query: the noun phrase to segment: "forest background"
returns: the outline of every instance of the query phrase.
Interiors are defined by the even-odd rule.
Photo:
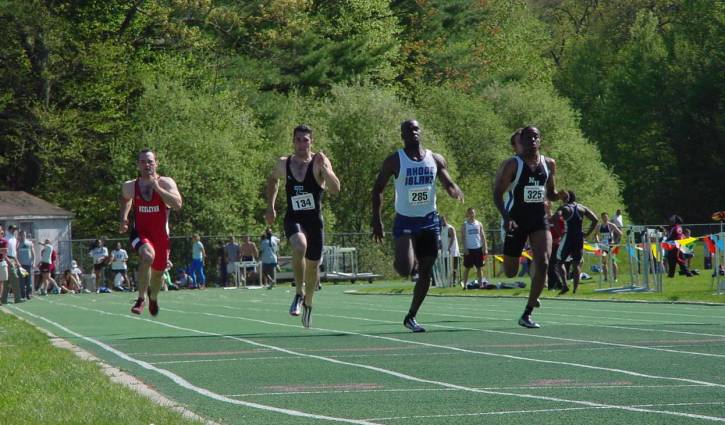
[[[499,220],[491,196],[495,170],[511,153],[509,138],[514,129],[531,124],[543,130],[543,153],[557,159],[557,186],[577,191],[580,200],[597,212],[622,208],[631,222],[659,224],[675,212],[690,222],[708,221],[712,212],[725,209],[725,151],[723,111],[725,24],[725,3],[715,0],[329,0],[214,0],[0,0],[0,190],[25,190],[75,213],[74,238],[115,234],[121,181],[135,177],[137,151],[146,146],[156,150],[162,174],[175,177],[186,204],[173,218],[174,234],[222,235],[261,231],[264,225],[264,183],[276,157],[292,152],[291,131],[299,122],[313,126],[316,146],[330,157],[343,185],[343,192],[325,204],[326,227],[330,232],[369,232],[371,185],[383,159],[401,145],[399,122],[412,117],[421,121],[424,146],[443,154],[467,198],[463,206],[441,196],[438,209],[458,222],[467,206],[477,207],[482,222],[494,228]],[[392,191],[386,191],[385,224],[392,223]]]

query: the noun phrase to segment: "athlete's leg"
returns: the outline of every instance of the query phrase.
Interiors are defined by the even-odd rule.
[[[608,255],[609,254],[605,255],[605,252],[602,252],[601,262],[602,266],[602,270],[604,281],[608,281]]]
[[[303,287],[306,271],[305,255],[307,248],[307,238],[303,232],[298,232],[289,237],[289,241],[292,248],[292,262],[296,294],[303,295]]]
[[[163,281],[163,271],[157,270],[150,268],[149,286],[148,295],[151,300],[156,300],[161,289]]]
[[[479,285],[482,284],[482,266],[480,267],[476,267],[477,275],[477,277]]]
[[[529,239],[533,253],[533,263],[534,269],[532,277],[532,285],[527,304],[527,308],[528,314],[532,314],[529,309],[533,309],[538,304],[538,299],[546,284],[547,280],[547,271],[551,248],[551,234],[547,229],[535,231],[529,235]]]
[[[319,270],[320,260],[315,261],[311,260],[305,258],[305,271],[304,280],[305,284],[304,297],[304,305],[311,307],[313,298],[319,279]]]
[[[468,282],[468,280],[469,272],[471,268],[472,267],[465,267],[464,265],[464,278],[463,280],[464,288],[465,290]]]
[[[138,290],[138,300],[144,300],[149,287],[151,274],[151,264],[153,263],[156,253],[153,246],[149,243],[145,243],[138,248],[139,259],[138,274],[138,280],[137,284]]]
[[[411,275],[415,261],[412,242],[410,235],[403,235],[395,239],[395,251],[394,268],[399,275],[403,277],[407,277]]]
[[[431,280],[433,266],[437,258],[438,246],[438,235],[433,231],[428,230],[424,231],[412,238],[413,247],[419,266],[419,277],[415,285],[412,302],[408,313],[408,317],[414,318],[425,298],[429,289]]]

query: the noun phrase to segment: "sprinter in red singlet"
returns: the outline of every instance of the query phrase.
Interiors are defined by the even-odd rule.
[[[140,177],[123,183],[120,204],[120,234],[130,231],[130,241],[133,248],[140,256],[137,285],[139,293],[138,298],[131,310],[133,314],[142,314],[146,293],[149,298],[149,312],[155,317],[159,310],[157,298],[162,282],[162,278],[169,256],[169,229],[168,225],[169,209],[178,210],[182,207],[182,199],[174,179],[157,174],[158,163],[154,152],[146,149],[139,152],[137,165]],[[133,207],[133,227],[129,226],[128,216]]]

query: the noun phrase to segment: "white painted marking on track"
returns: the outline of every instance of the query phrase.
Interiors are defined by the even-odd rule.
[[[153,371],[165,376],[178,385],[201,395],[215,400],[265,411],[279,413],[292,416],[322,420],[356,424],[365,425],[377,425],[373,422],[364,420],[358,420],[313,414],[289,409],[286,409],[238,400],[227,397],[197,386],[189,382],[180,376],[164,369],[158,368],[146,362],[134,358],[110,346],[95,339],[85,336],[73,331],[66,327],[48,319],[34,314],[17,307],[15,309],[33,318],[44,321],[60,329],[69,334],[93,344],[125,360],[136,364],[145,369]],[[86,309],[91,311],[102,312],[97,310]],[[78,309],[83,307],[74,306]],[[61,302],[56,304],[63,305]]]
[[[235,340],[249,344],[303,357],[316,359],[337,364],[351,366],[374,371],[396,377],[404,380],[441,386],[446,388],[459,389],[465,391],[518,398],[533,399],[563,403],[570,403],[590,407],[614,409],[642,413],[650,413],[714,421],[725,422],[725,418],[719,417],[663,410],[657,410],[568,399],[528,394],[484,390],[440,381],[421,378],[387,369],[363,364],[347,362],[326,357],[302,353],[237,337],[178,326],[156,320],[150,320],[123,314],[111,313],[104,311],[54,302],[59,305],[91,311],[106,315],[117,316],[143,321],[179,330]],[[401,339],[360,333],[356,332],[313,328],[321,331],[333,333],[340,333],[398,342],[405,342],[418,345],[445,348],[455,351],[483,354],[519,360],[525,360],[546,363],[561,364],[592,369],[603,370],[641,377],[681,381],[719,387],[725,387],[725,385],[710,383],[682,378],[664,377],[642,374],[635,372],[564,362],[559,362],[482,352]],[[256,322],[278,326],[300,328],[293,325],[235,316],[227,316],[218,314],[168,309],[164,310],[183,314],[187,317],[194,314]]]
[[[571,408],[534,409],[530,410],[518,410],[470,413],[452,414],[430,415],[405,416],[372,418],[368,420],[383,421],[395,420],[416,419],[438,418],[461,417],[479,416],[502,415],[523,414],[540,413],[552,413],[572,411],[590,410],[595,409],[611,409],[607,407],[575,407]],[[716,405],[721,405],[725,403],[721,402],[694,402],[692,403],[674,403],[654,404],[632,405],[629,407],[653,407],[676,406]]]

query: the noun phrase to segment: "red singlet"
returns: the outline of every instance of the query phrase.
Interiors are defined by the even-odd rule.
[[[156,253],[151,267],[155,270],[162,271],[166,269],[169,256],[169,231],[168,224],[169,210],[159,194],[154,190],[151,200],[147,201],[142,197],[138,178],[135,182],[133,206],[134,210],[134,223],[135,231],[132,235],[131,245],[136,251],[141,245],[149,243]]]

